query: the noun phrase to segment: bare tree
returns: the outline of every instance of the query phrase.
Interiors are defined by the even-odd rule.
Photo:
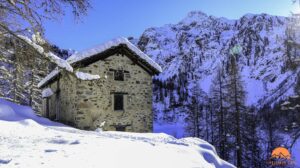
[[[65,14],[65,10],[70,7],[76,19],[85,14],[90,6],[89,0],[0,0],[0,38],[9,36],[15,38],[19,41],[23,43],[51,62],[55,63],[61,68],[73,73],[73,68],[65,61],[61,59],[48,50],[46,41],[42,38],[44,30],[43,22],[46,20],[56,20]],[[27,38],[32,35],[32,39]]]
[[[42,32],[44,31],[43,22],[45,20],[58,19],[65,14],[65,11],[67,7],[71,8],[75,18],[79,18],[81,16],[86,14],[88,9],[90,6],[89,0],[0,0],[0,16],[1,26],[5,26],[11,31],[17,33],[21,32],[24,30],[32,30]]]

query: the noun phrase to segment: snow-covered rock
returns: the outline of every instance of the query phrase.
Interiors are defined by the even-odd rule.
[[[80,130],[63,125],[35,115],[29,107],[14,104],[5,100],[0,99],[0,160],[0,167],[21,167],[44,168],[59,168],[65,166],[75,168],[80,168],[84,167],[89,168],[99,167],[112,168],[154,168],[190,168],[194,167],[205,168],[232,168],[234,166],[220,159],[217,155],[214,147],[208,143],[198,138],[189,138],[177,139],[166,134],[142,133],[108,132],[86,131]]]

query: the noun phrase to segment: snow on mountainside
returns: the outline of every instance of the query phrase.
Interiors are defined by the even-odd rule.
[[[237,44],[243,48],[242,55],[239,59],[240,70],[242,73],[243,79],[246,85],[247,97],[247,104],[250,105],[269,103],[276,101],[286,96],[293,94],[293,85],[296,77],[295,72],[289,71],[285,69],[286,58],[286,31],[288,18],[263,14],[258,15],[250,14],[246,14],[238,20],[229,20],[225,18],[217,18],[213,16],[209,16],[201,12],[196,11],[188,13],[188,16],[177,24],[170,24],[162,27],[150,28],[145,31],[137,42],[137,45],[163,67],[163,72],[158,78],[165,80],[179,74],[185,68],[185,62],[188,61],[191,71],[195,78],[192,80],[199,81],[201,88],[208,94],[212,77],[216,74],[216,68],[221,65],[221,62],[226,62],[231,48]],[[279,94],[279,89],[282,89]]]
[[[177,139],[171,136],[165,134],[139,133],[111,132],[83,131],[66,126],[35,115],[29,107],[17,105],[13,103],[0,99],[0,143],[0,168],[13,167],[52,168],[65,166],[74,168],[79,167],[94,168],[94,167],[117,168],[123,167],[126,168],[151,168],[155,167],[160,168],[208,168],[212,167],[221,168],[230,168],[234,166],[220,159],[217,155],[214,147],[201,139],[193,138],[189,138]]]
[[[217,69],[220,67],[228,68],[230,50],[235,46],[239,45],[242,49],[237,60],[244,85],[246,93],[246,105],[260,108],[266,105],[273,105],[283,99],[294,94],[294,89],[298,79],[299,66],[293,65],[299,58],[295,57],[294,51],[289,46],[288,26],[290,22],[288,17],[273,16],[266,14],[247,14],[237,20],[231,20],[224,18],[219,18],[197,11],[193,11],[177,24],[170,24],[159,27],[148,28],[139,39],[131,39],[139,48],[147,54],[163,68],[163,72],[154,80],[153,108],[155,113],[155,131],[170,132],[175,132],[173,135],[177,137],[187,136],[184,131],[187,128],[186,117],[190,110],[188,108],[190,103],[187,97],[191,97],[193,88],[200,87],[202,92],[198,99],[208,106],[209,102],[211,83],[217,73]]]

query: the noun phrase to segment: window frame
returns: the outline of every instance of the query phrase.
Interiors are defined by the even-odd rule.
[[[122,70],[115,70],[114,73],[114,80],[117,81],[125,81],[125,72]],[[116,75],[117,73],[118,75],[119,76]]]
[[[125,109],[125,104],[124,95],[126,94],[122,93],[114,93],[113,96],[113,103],[114,101],[113,106],[113,110],[116,111],[124,111]],[[116,108],[117,106],[116,107],[116,102],[117,98],[115,97],[120,96],[122,97],[122,108]]]

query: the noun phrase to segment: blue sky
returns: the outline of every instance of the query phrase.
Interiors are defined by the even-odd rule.
[[[46,21],[45,26],[46,31],[45,33],[48,40],[62,48],[80,50],[91,47],[111,39],[122,36],[127,37],[131,36],[136,37],[140,36],[144,30],[150,27],[162,26],[169,23],[177,23],[186,16],[188,12],[195,10],[199,10],[208,14],[220,17],[224,17],[232,19],[236,19],[247,13],[252,13],[256,14],[261,13],[266,13],[274,15],[289,16],[291,11],[299,10],[297,5],[293,5],[291,0],[90,0],[92,7],[89,11],[87,16],[83,17],[80,22],[76,22],[70,13],[68,13],[58,21]]]

